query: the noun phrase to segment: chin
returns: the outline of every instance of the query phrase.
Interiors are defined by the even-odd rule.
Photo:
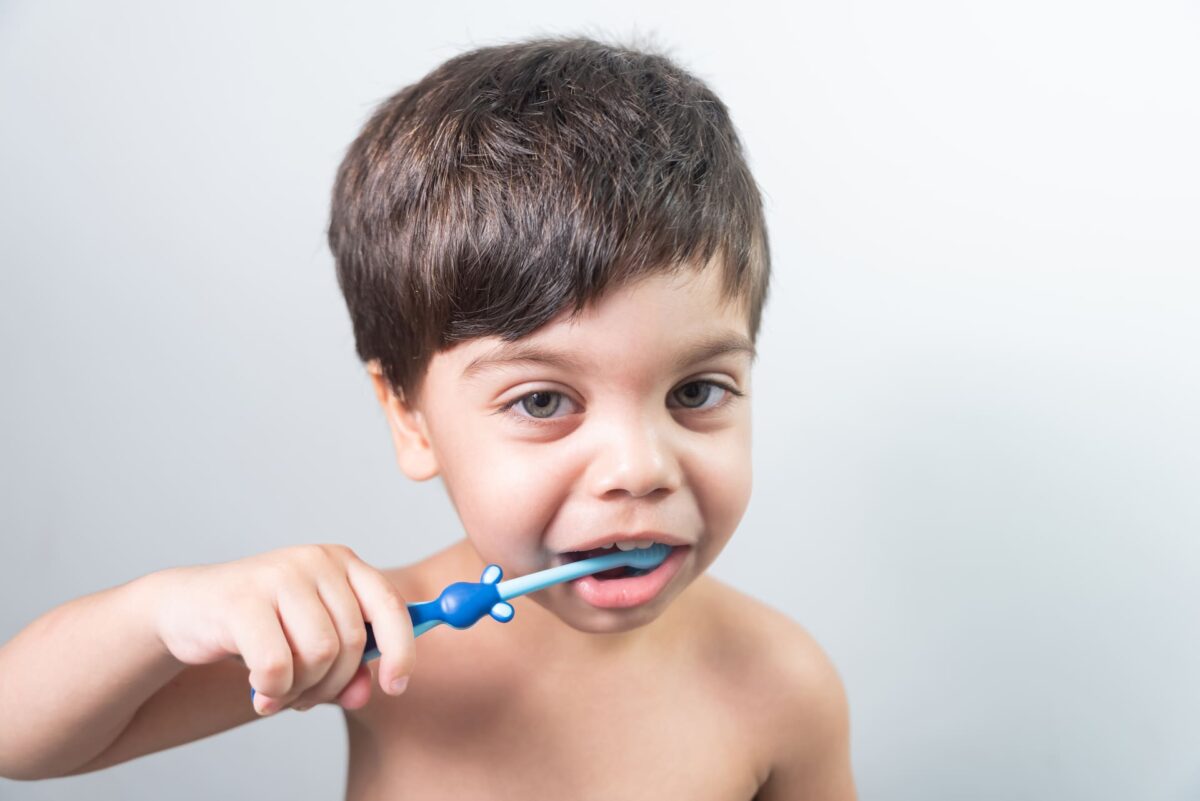
[[[643,627],[657,619],[665,605],[654,604],[634,609],[621,610],[577,609],[566,610],[554,609],[552,610],[561,621],[577,631],[593,634],[617,634]]]

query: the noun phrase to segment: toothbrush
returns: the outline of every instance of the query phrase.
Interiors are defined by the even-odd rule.
[[[580,560],[501,582],[502,570],[497,564],[489,564],[482,573],[479,582],[457,582],[445,587],[437,599],[407,605],[415,637],[445,622],[456,629],[466,629],[487,615],[505,624],[514,617],[514,608],[507,602],[514,598],[588,575],[623,566],[647,572],[660,565],[670,553],[671,546],[659,543],[648,548],[620,551]],[[364,664],[380,656],[371,624],[366,622],[367,639],[362,660]],[[251,700],[256,695],[252,687]]]

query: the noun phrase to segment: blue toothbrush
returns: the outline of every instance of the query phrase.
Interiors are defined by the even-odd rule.
[[[573,562],[502,582],[502,569],[497,564],[489,564],[482,573],[479,582],[457,582],[447,586],[435,600],[407,605],[416,637],[444,622],[457,629],[468,628],[487,615],[501,622],[508,622],[514,617],[514,608],[506,601],[554,585],[622,566],[648,571],[660,565],[670,553],[671,547],[664,544],[655,544],[648,548],[614,552]],[[367,639],[362,660],[364,664],[380,656],[371,624],[366,622]],[[251,700],[256,695],[252,687]]]

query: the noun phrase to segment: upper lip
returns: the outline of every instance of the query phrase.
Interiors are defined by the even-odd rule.
[[[659,531],[643,531],[639,532],[619,532],[601,536],[561,551],[560,553],[583,551],[604,547],[621,542],[636,541],[660,543],[672,546],[682,546],[692,544],[682,538],[675,535]]]

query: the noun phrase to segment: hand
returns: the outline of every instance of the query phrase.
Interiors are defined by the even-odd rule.
[[[366,637],[365,623],[370,621],[381,656],[378,676],[382,689],[389,694],[401,693],[414,664],[413,629],[405,601],[382,573],[363,562],[351,549],[341,545],[308,545],[286,548],[227,563],[170,569],[159,573],[162,599],[157,620],[158,637],[175,658],[188,665],[207,664],[238,655],[250,670],[249,681],[255,692],[254,707],[261,715],[290,706],[301,711],[331,700],[348,709],[362,707],[370,698],[370,671],[361,663]]]

